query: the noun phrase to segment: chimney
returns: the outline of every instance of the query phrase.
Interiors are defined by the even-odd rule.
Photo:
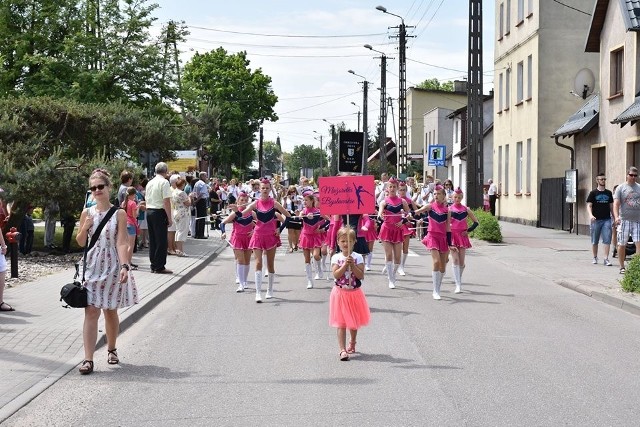
[[[466,94],[467,88],[467,81],[465,80],[454,80],[454,92],[465,92]]]

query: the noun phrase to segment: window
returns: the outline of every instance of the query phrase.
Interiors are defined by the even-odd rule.
[[[502,177],[502,173],[503,155],[502,146],[498,146],[498,171],[497,180],[496,184],[499,185],[499,183],[503,181]]]
[[[528,0],[528,16],[526,17],[529,17],[533,15],[533,6],[534,8],[533,0]]]
[[[522,193],[522,187],[523,179],[522,181],[523,167],[523,145],[522,141],[516,142],[516,184],[515,193]]]
[[[459,142],[459,123],[458,119],[454,119],[454,144],[456,144],[456,146]]]
[[[516,105],[522,103],[523,99],[523,85],[524,63],[520,61],[517,65],[517,96]]]
[[[602,172],[606,175],[606,147],[598,147],[593,149],[592,150],[592,176],[595,177],[598,173]]]
[[[517,0],[518,4],[517,5],[517,18],[518,22],[517,25],[520,25],[524,20],[524,0]]]
[[[525,192],[529,194],[531,193],[531,176],[532,146],[532,142],[531,138],[527,139],[526,154],[526,183]]]
[[[498,41],[502,39],[504,35],[504,3],[500,3],[499,20],[499,37]]]
[[[532,99],[532,90],[533,70],[533,66],[532,55],[529,55],[527,59],[527,99]]]
[[[509,154],[509,144],[505,144],[505,164],[504,168],[505,172],[504,181],[504,185],[503,190],[505,194],[508,194],[509,190],[509,161],[510,163]]]
[[[501,112],[503,109],[503,73],[500,73],[499,76],[498,97],[498,112]]]
[[[505,77],[505,105],[504,110],[508,110],[510,106],[510,80],[511,68],[512,67],[508,66]]]
[[[611,52],[610,61],[611,70],[610,75],[610,96],[618,95],[623,93],[623,78],[624,56],[624,48],[619,49]]]
[[[511,21],[511,0],[507,0],[506,5],[506,9],[505,36],[509,34],[510,33]]]
[[[631,160],[631,165],[633,165],[640,164],[640,142],[634,142],[632,147],[633,151],[633,157]]]

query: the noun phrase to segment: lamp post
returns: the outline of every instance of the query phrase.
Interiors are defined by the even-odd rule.
[[[337,162],[338,158],[337,151],[338,153],[337,147],[336,134],[335,130],[336,128],[335,124],[332,123],[325,119],[322,120],[330,125],[331,135],[331,144],[329,149],[331,157],[330,168],[330,174],[337,175]]]
[[[386,143],[386,125],[387,119],[386,96],[386,63],[387,57],[385,53],[375,49],[369,44],[365,44],[364,47],[370,50],[381,54],[380,58],[381,60],[381,82],[380,95],[381,93],[380,102],[380,114],[378,130],[378,139],[380,154],[380,173],[387,172]]]
[[[362,126],[363,132],[363,163],[362,174],[366,175],[368,171],[368,128],[367,111],[368,87],[369,83],[364,76],[360,75],[356,73],[352,70],[348,70],[348,72],[358,77],[363,78],[363,95],[362,116],[363,122]]]
[[[358,107],[357,118],[357,130],[359,133],[360,129],[360,115],[361,113],[360,108],[355,102],[351,102],[352,105],[356,106],[357,109]]]
[[[319,177],[322,176],[323,162],[324,153],[323,149],[322,138],[323,138],[322,134],[321,134],[314,130],[313,132],[319,135],[319,139],[318,137],[314,137],[314,139],[319,140],[320,144],[321,155],[320,160],[320,168]]]
[[[388,12],[386,8],[382,6],[377,6],[376,9],[384,13],[397,17],[401,19],[401,23],[398,27],[399,49],[399,95],[398,99],[399,107],[399,116],[398,167],[398,173],[406,173],[407,169],[407,118],[406,95],[406,27],[403,16]]]

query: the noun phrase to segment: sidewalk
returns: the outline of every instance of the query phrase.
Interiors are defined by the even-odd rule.
[[[18,311],[0,314],[0,375],[3,380],[0,384],[0,423],[76,366],[82,359],[82,310],[61,308],[62,303],[58,302],[60,288],[73,277],[73,269],[69,269],[5,291],[6,298]],[[556,230],[537,228],[500,221],[504,242],[496,244],[475,240],[468,256],[478,257],[488,268],[494,263],[500,263],[521,274],[523,282],[532,276],[563,286],[636,315],[640,315],[640,297],[621,291],[618,258],[610,258],[614,266],[593,265],[589,237]],[[191,256],[187,258],[168,257],[167,267],[175,272],[170,276],[151,274],[146,250],[133,257],[141,268],[134,273],[140,293],[140,304],[120,311],[121,329],[125,330],[189,279],[227,247],[214,232],[208,240],[188,240],[184,248]],[[411,250],[421,256],[425,254],[424,247],[416,238],[411,241]],[[377,244],[374,263],[382,263],[382,254]],[[285,257],[277,257],[276,263],[292,262]],[[107,357],[103,347],[97,353],[97,357]],[[293,262],[299,262],[299,257],[294,257]]]
[[[69,269],[5,290],[5,299],[16,308],[16,312],[4,312],[0,314],[0,408],[0,423],[76,366],[83,359],[82,338],[83,310],[62,308],[63,303],[58,301],[60,288],[72,280],[75,269],[71,265]],[[193,276],[227,247],[227,243],[215,237],[215,233],[207,240],[188,239],[185,243],[185,251],[191,256],[187,257],[168,256],[167,268],[173,271],[172,275],[151,274],[147,249],[134,254],[134,262],[140,266],[134,273],[141,303],[119,311],[122,332]],[[102,316],[99,325],[99,346],[103,345],[103,321]],[[105,357],[103,348],[96,352],[96,357]]]

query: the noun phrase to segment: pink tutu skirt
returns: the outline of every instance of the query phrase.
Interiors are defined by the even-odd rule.
[[[235,250],[248,250],[250,247],[250,242],[251,238],[249,234],[243,233],[240,234],[232,233],[231,237],[229,241],[231,247]]]
[[[250,239],[249,245],[249,249],[269,250],[277,247],[281,246],[280,236],[273,233],[263,234],[259,234],[254,232]]]
[[[415,224],[411,222],[407,222],[407,223],[403,225],[403,234],[405,237],[408,236],[415,236],[415,229],[411,229],[415,227]]]
[[[366,231],[362,230],[362,228],[358,231],[358,235],[364,238],[365,241],[368,242],[376,241],[378,238],[378,233],[376,227],[376,222],[372,220],[370,221],[366,221],[364,225],[368,225],[368,229]]]
[[[449,248],[447,244],[446,234],[438,233],[432,232],[434,231],[429,231],[422,241],[422,242],[428,250],[433,250],[433,249],[437,250],[441,252],[448,252]]]
[[[330,296],[329,307],[329,323],[332,327],[356,330],[363,326],[368,325],[370,318],[370,310],[364,293],[361,288],[351,289],[344,289],[337,286],[333,286]]]
[[[468,235],[463,235],[459,232],[452,232],[452,246],[454,246],[460,248],[471,248],[472,246],[469,238]]]
[[[320,248],[322,245],[325,237],[325,233],[312,233],[303,233],[300,235],[298,247],[304,249],[309,249]]]
[[[384,222],[381,227],[379,235],[380,240],[384,242],[397,243],[402,243],[404,240],[404,227],[398,227],[394,224]]]

